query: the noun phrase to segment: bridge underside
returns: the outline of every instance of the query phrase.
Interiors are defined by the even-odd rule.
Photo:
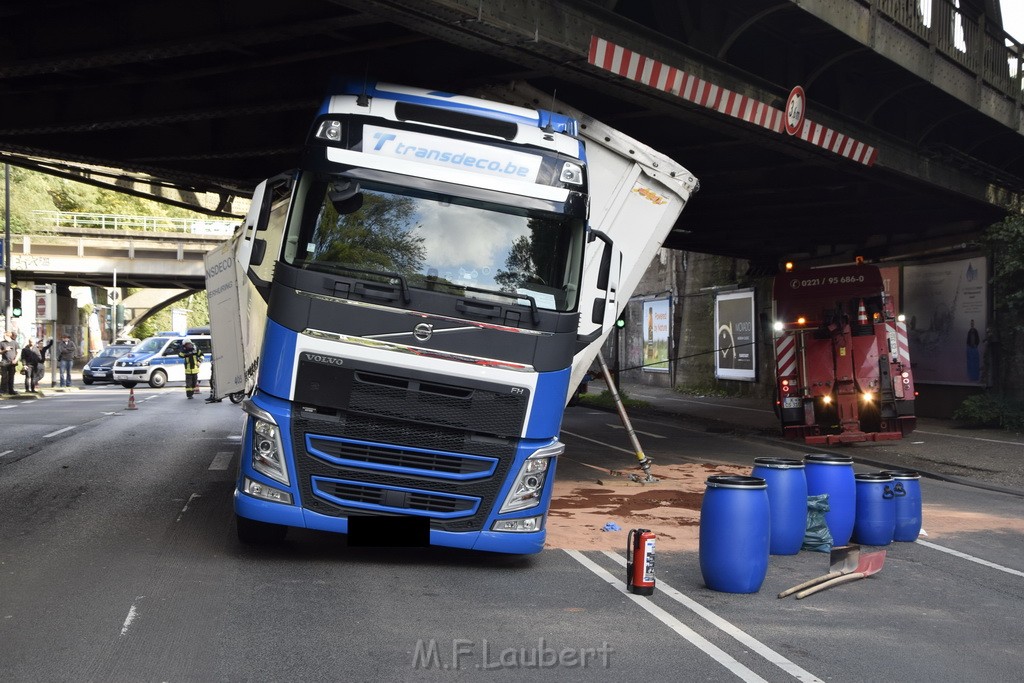
[[[878,11],[900,3],[850,0],[635,0],[623,1],[335,0],[259,3],[236,0],[153,0],[142,3],[67,3],[44,0],[0,9],[0,98],[13,105],[0,107],[0,150],[10,162],[72,174],[90,164],[126,171],[93,173],[91,180],[161,195],[214,212],[230,213],[233,197],[247,195],[260,179],[294,166],[311,120],[332,78],[346,74],[458,92],[523,80],[666,153],[697,174],[702,186],[665,246],[749,258],[759,268],[774,269],[781,258],[830,261],[891,258],[957,248],[1018,204],[1024,181],[1024,138],[1021,134],[1019,84],[1016,99],[996,91],[984,78],[936,54],[925,40]],[[782,111],[792,86],[806,88],[808,120],[878,152],[870,164],[747,120],[724,100],[718,106],[637,81],[638,77],[592,59],[595,37],[692,78],[751,102]],[[921,66],[892,60],[898,51],[937,61]],[[957,73],[966,80],[967,102],[947,87]],[[822,17],[835,7],[842,21]]]

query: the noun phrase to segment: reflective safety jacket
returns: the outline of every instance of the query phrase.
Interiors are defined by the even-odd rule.
[[[198,349],[194,348],[190,350],[183,349],[179,351],[178,356],[184,358],[184,369],[186,375],[193,374],[198,374],[200,365],[201,359]]]

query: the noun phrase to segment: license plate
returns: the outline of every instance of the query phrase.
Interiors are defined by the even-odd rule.
[[[106,377],[109,373],[105,371],[94,371],[93,374],[96,377]]]
[[[797,396],[792,396],[783,398],[783,407],[788,409],[793,408],[800,408],[802,404],[801,398]]]

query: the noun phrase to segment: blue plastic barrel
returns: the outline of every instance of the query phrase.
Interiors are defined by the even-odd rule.
[[[763,478],[737,475],[708,476],[701,508],[699,535],[699,563],[706,586],[713,590],[732,593],[753,593],[759,590],[766,576],[769,554],[769,519],[770,513],[766,482]]]
[[[890,475],[880,472],[855,474],[856,490],[856,517],[853,537],[856,542],[862,544],[880,546],[888,545],[892,542],[896,523],[894,481]]]
[[[892,477],[894,481],[895,507],[896,522],[893,540],[901,542],[913,542],[918,538],[922,525],[922,498],[920,486],[920,475],[918,471],[903,469],[882,471]]]
[[[825,513],[825,519],[835,546],[844,546],[850,542],[855,521],[856,487],[853,468],[853,461],[850,456],[830,454],[807,454],[804,459],[808,496],[829,494],[829,512]]]
[[[801,550],[807,523],[807,487],[804,464],[801,460],[772,457],[759,457],[754,459],[754,466],[750,476],[765,479],[770,511],[770,554],[779,555],[795,555]]]

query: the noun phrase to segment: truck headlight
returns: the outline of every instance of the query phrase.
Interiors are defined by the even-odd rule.
[[[522,510],[537,506],[542,498],[551,460],[564,452],[564,444],[557,442],[550,446],[543,447],[527,458],[513,482],[512,486],[498,514]]]
[[[334,120],[324,120],[320,125],[316,133],[316,137],[325,140],[332,142],[340,142],[342,135],[342,125],[340,121]]]
[[[287,486],[290,481],[284,457],[284,451],[280,436],[280,428],[268,412],[252,404],[250,399],[243,403],[243,408],[250,418],[252,425],[252,438],[251,461],[253,469]]]
[[[583,181],[583,176],[582,167],[572,162],[564,162],[560,175],[561,182],[577,185],[582,185]]]

